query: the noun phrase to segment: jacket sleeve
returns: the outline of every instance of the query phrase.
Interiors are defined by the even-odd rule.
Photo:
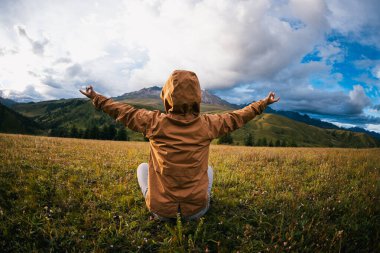
[[[147,130],[150,126],[157,113],[161,113],[158,111],[151,111],[144,109],[138,109],[126,103],[118,102],[114,101],[99,94],[97,94],[92,100],[93,104],[97,110],[101,110],[108,114],[112,117],[118,121],[122,123],[127,127],[135,131],[140,132],[146,135]]]
[[[257,115],[261,114],[265,109],[267,105],[267,101],[263,98],[261,101],[254,102],[247,106],[241,109],[230,112],[219,114],[204,114],[203,117],[205,118],[208,129],[209,129],[208,134],[211,139],[217,138],[235,130],[241,127],[249,121],[251,120]]]

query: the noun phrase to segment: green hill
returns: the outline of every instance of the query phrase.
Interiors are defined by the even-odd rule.
[[[0,132],[7,133],[12,133],[35,134],[39,134],[43,133],[41,126],[29,118],[22,115],[17,112],[16,112],[4,105],[0,103]]]
[[[94,125],[100,125],[111,122],[108,116],[99,111],[96,111],[90,101],[86,99],[62,99],[58,100],[36,102],[17,104],[11,108],[28,117],[33,118],[37,122],[49,128],[64,127],[75,125],[80,128],[82,128]]]
[[[114,120],[106,114],[95,109],[90,100],[86,99],[59,99],[61,100],[44,101],[40,102],[20,103],[13,106],[12,108],[23,115],[33,119],[48,129],[63,128],[69,129],[70,127],[75,126],[80,129],[90,128],[94,126],[101,127],[105,125],[115,124]],[[161,99],[153,98],[131,98],[129,99],[122,99],[117,101],[125,102],[138,108],[143,108],[151,110],[158,110],[165,111]],[[203,112],[213,113],[231,110],[229,106],[205,104],[201,103],[201,107]],[[128,129],[126,133],[130,136],[131,140],[144,140],[144,137],[140,134],[132,131]],[[117,124],[119,128],[122,125]]]
[[[240,129],[232,133],[233,145],[245,145],[245,140],[250,132],[253,137],[254,145],[265,145],[306,146],[329,147],[371,147],[380,146],[379,141],[367,134],[335,129],[325,129],[313,126],[300,122],[275,114],[264,114],[259,116]],[[95,126],[100,127],[106,125],[115,124],[114,120],[103,112],[95,110],[89,99],[62,99],[60,100],[46,101],[35,103],[29,103],[15,104],[12,108],[22,114],[31,118],[48,129],[65,128],[67,129],[73,126],[83,130]],[[136,98],[130,97],[118,97],[117,100],[128,103],[138,108],[144,108],[152,110],[164,110],[162,102],[160,98],[146,97],[140,97]],[[232,110],[234,109],[225,104],[205,104],[201,103],[201,111],[204,113],[218,113]],[[144,137],[140,134],[127,129],[127,133],[131,140],[144,140]],[[116,127],[122,127],[120,124]]]
[[[285,142],[287,146],[292,145],[311,147],[375,147],[379,145],[378,141],[372,137],[366,134],[334,129],[326,129],[320,128],[296,121],[290,119],[285,117],[274,114],[262,114],[241,128],[232,133],[232,136],[235,144],[244,145],[244,140],[250,132],[256,145],[259,139],[263,140],[265,138],[268,146],[271,142],[274,146]]]

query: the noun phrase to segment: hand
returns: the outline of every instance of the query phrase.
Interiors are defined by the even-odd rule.
[[[276,98],[275,99],[275,94],[274,92],[270,92],[266,98],[265,98],[267,101],[267,105],[270,105],[271,104],[279,101],[280,97]]]
[[[81,90],[79,90],[81,93],[91,99],[93,99],[97,93],[94,91],[92,86],[90,85],[88,86],[86,86],[86,90],[85,91]]]

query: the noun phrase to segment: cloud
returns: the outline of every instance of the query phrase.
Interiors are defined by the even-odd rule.
[[[370,104],[370,99],[363,93],[362,88],[356,88],[359,86],[355,86],[354,90],[350,91],[349,96],[340,91],[334,92],[326,92],[318,90],[308,89],[294,89],[283,97],[281,106],[289,110],[298,111],[308,113],[326,115],[336,115],[334,116],[343,115],[345,116],[350,115],[358,115],[363,113],[363,109]]]
[[[46,76],[42,81],[42,83],[53,88],[60,89],[62,88],[62,85],[58,82],[60,81],[55,80],[50,76]]]
[[[34,86],[30,85],[27,85],[23,91],[5,90],[0,90],[0,96],[6,98],[8,98],[14,100],[18,102],[25,102],[38,101],[45,98],[45,97],[36,90]]]
[[[54,61],[54,64],[67,64],[72,62],[72,60],[68,57],[61,57]]]
[[[375,132],[380,133],[380,124],[366,124],[366,129],[370,131],[374,131]]]
[[[346,116],[351,115],[359,115],[363,113],[363,109],[371,104],[370,100],[364,92],[363,86],[355,85],[348,95],[342,92],[343,91],[328,92],[320,90],[316,90],[311,88],[299,90],[300,89],[293,89],[291,93],[286,94],[282,102],[287,109],[309,113],[325,115],[342,115]]]
[[[376,0],[368,0],[364,1],[348,0],[343,1],[339,0],[330,0],[325,2],[327,3],[329,10],[328,20],[332,28],[345,36],[349,36],[352,40],[370,45],[373,45],[379,48],[380,32],[380,16],[378,15],[379,11],[379,2]]]
[[[17,53],[17,50],[13,49],[11,49],[3,47],[4,48],[0,48],[0,57],[3,56],[8,55],[12,55]]]
[[[350,102],[354,109],[355,108],[357,112],[361,113],[364,107],[371,105],[371,101],[370,100],[366,95],[362,86],[360,85],[355,85],[353,90],[349,92]],[[352,113],[355,114],[359,114],[357,113]]]
[[[83,75],[83,70],[81,65],[77,63],[75,64],[74,64],[70,66],[66,69],[65,74],[68,78],[72,78]]]
[[[289,91],[289,87],[286,83],[285,85],[279,86],[275,89],[277,95],[281,97],[281,102],[271,106],[275,109],[297,111],[307,113],[324,115],[345,116],[343,117],[363,115],[363,109],[372,104],[361,85],[355,85],[351,91],[347,94],[342,91],[327,91],[316,89],[311,86],[303,85],[293,86]],[[216,94],[229,101],[239,104],[248,103],[265,97],[270,90],[266,84],[255,84],[251,85],[247,85],[242,88],[237,88],[215,91]]]
[[[204,88],[229,87],[241,83],[263,80],[274,77],[279,72],[293,64],[297,64],[304,54],[312,50],[314,44],[323,41],[325,32],[329,29],[324,14],[328,8],[322,1],[314,0],[305,3],[301,1],[292,1],[279,7],[272,5],[269,0],[251,1],[180,1],[167,0],[151,2],[145,1],[130,0],[128,1],[114,1],[112,5],[105,1],[94,3],[77,3],[70,1],[63,3],[48,3],[41,1],[32,4],[27,1],[21,1],[23,8],[17,8],[13,17],[8,17],[8,22],[18,22],[22,25],[16,25],[19,36],[28,40],[35,54],[44,55],[49,45],[49,54],[55,58],[45,63],[49,66],[65,57],[66,52],[70,52],[70,59],[85,68],[95,67],[96,71],[87,72],[95,79],[108,78],[101,81],[115,87],[115,91],[125,90],[133,90],[154,84],[163,84],[173,69],[188,69],[196,71]],[[30,34],[43,39],[35,40]],[[110,93],[117,95],[113,90],[109,89]],[[7,7],[2,14],[6,16]]]
[[[42,56],[44,54],[45,48],[49,41],[45,38],[44,39],[40,41],[34,40],[28,35],[24,27],[17,25],[16,28],[20,36],[24,37],[28,40],[32,47],[33,52],[37,55],[38,55]]]

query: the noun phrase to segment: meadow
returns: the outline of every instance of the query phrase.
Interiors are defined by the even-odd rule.
[[[215,145],[211,146],[209,163],[215,169],[211,206],[205,217],[197,221],[186,221],[179,218],[170,222],[161,222],[153,219],[146,207],[137,182],[136,167],[149,159],[149,146],[148,142],[125,142],[43,137],[20,135],[0,134],[0,249],[4,252],[63,251],[73,252],[82,251],[109,252],[162,252],[380,252],[380,149],[306,148],[274,147],[250,147]]]

